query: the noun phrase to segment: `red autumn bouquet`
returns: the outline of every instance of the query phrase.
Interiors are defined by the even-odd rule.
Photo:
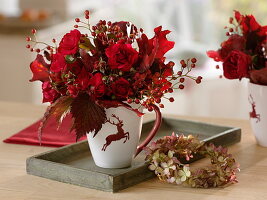
[[[255,19],[253,15],[241,15],[239,11],[235,11],[235,16],[230,18],[229,21],[232,27],[224,27],[230,30],[225,34],[229,37],[227,40],[221,43],[221,48],[216,51],[208,51],[207,55],[212,58],[217,62],[222,61],[223,63],[223,68],[224,76],[229,79],[236,79],[249,78],[251,82],[256,84],[267,85],[267,26],[261,26]]]
[[[138,110],[131,107],[131,103],[139,104],[151,111],[156,108],[157,103],[162,109],[164,106],[161,102],[161,98],[166,98],[171,102],[174,101],[173,97],[168,98],[164,94],[173,93],[173,89],[183,89],[185,78],[194,79],[196,83],[200,83],[202,78],[190,76],[189,73],[195,66],[196,58],[181,61],[181,70],[174,74],[173,68],[175,63],[171,61],[166,64],[164,54],[174,47],[174,42],[170,41],[165,37],[171,32],[167,30],[162,30],[161,26],[154,29],[155,35],[150,39],[143,33],[143,29],[138,30],[136,26],[128,22],[107,22],[101,19],[95,26],[91,26],[89,22],[89,11],[85,11],[85,18],[88,22],[83,22],[78,18],[74,19],[79,25],[73,26],[76,28],[82,27],[86,29],[88,33],[83,34],[77,29],[72,30],[63,37],[58,46],[56,46],[56,42],[53,38],[54,47],[45,43],[37,41],[36,36],[36,30],[32,30],[33,38],[27,37],[27,41],[33,42],[33,45],[28,44],[27,48],[38,53],[36,58],[30,65],[33,75],[31,81],[42,81],[43,102],[50,102],[51,104],[44,115],[43,122],[40,127],[40,134],[46,122],[50,117],[54,117],[59,123],[69,113],[74,121],[71,130],[75,130],[77,139],[89,132],[97,133],[101,128],[106,119],[105,108],[123,106],[141,115]],[[39,44],[44,44],[46,48],[40,49],[35,46]]]

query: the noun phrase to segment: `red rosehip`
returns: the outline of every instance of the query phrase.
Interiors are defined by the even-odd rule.
[[[28,44],[27,46],[26,44],[26,48],[30,48],[32,47]]]
[[[29,41],[27,42],[31,41],[31,38],[30,37],[26,37],[26,41]]]
[[[32,52],[35,50],[32,48],[29,50]]]
[[[85,19],[89,19],[89,15],[85,15]]]
[[[180,82],[182,83],[186,80],[184,78],[180,78]]]
[[[141,28],[140,27],[140,32],[143,33],[143,29]]]
[[[127,99],[127,103],[131,104],[133,102],[132,99]]]
[[[33,35],[34,34],[37,32],[36,29],[32,29],[31,31]]]
[[[185,63],[184,59],[183,61],[182,59],[180,62],[181,65],[184,65]]]
[[[221,76],[220,74],[219,78],[223,78],[222,74]]]
[[[229,23],[232,24],[234,19],[232,18],[234,17],[230,17],[229,19]]]
[[[184,89],[184,85],[182,84],[180,84],[179,87],[179,89]]]
[[[81,21],[79,20],[81,19],[77,18],[76,17],[75,22],[79,23]]]
[[[169,88],[168,91],[169,93],[173,93],[173,89],[171,88]]]
[[[97,35],[95,34],[97,33],[93,32],[90,34],[94,37]]]
[[[191,68],[195,68],[196,66],[193,62],[191,65]]]
[[[196,63],[197,61],[197,59],[196,58],[192,58],[191,61],[192,63]]]
[[[139,99],[135,99],[135,103],[138,104],[140,103],[140,100]]]
[[[170,97],[169,100],[170,102],[174,102],[174,98],[172,97]]]
[[[159,104],[160,109],[161,108],[164,108],[164,105],[163,104]]]
[[[161,99],[160,98],[156,98],[155,101],[156,103],[160,103],[161,101]]]
[[[51,46],[47,46],[47,48],[46,46],[47,50],[51,50]]]
[[[78,28],[78,25],[74,25],[74,28]]]
[[[216,69],[219,69],[220,68],[219,65],[216,65]]]
[[[182,71],[178,71],[177,74],[179,76],[183,75],[182,74]]]
[[[56,43],[56,39],[52,39],[52,42],[55,43]]]
[[[226,32],[226,36],[230,36],[230,33],[228,32]]]
[[[89,10],[85,10],[84,13],[84,15],[89,15],[90,14]]]
[[[40,49],[38,49],[34,50],[38,53],[40,53]]]
[[[232,27],[231,29],[230,27],[229,32],[233,32],[234,31]]]
[[[109,20],[107,23],[108,26],[111,26],[112,24],[111,20],[110,22]]]
[[[102,25],[106,25],[106,20],[103,20],[102,23]]]

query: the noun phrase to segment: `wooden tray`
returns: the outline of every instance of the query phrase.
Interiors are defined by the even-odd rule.
[[[128,168],[118,169],[105,169],[98,167],[95,165],[90,153],[87,141],[84,141],[63,147],[28,158],[26,162],[26,167],[27,173],[38,176],[62,182],[105,191],[116,192],[123,189],[154,177],[154,174],[148,170],[147,165],[144,161],[144,154],[140,153],[134,160],[132,166]],[[221,126],[197,122],[183,120],[163,118],[163,122],[155,140],[160,137],[171,134],[173,132],[178,133],[198,135],[200,139],[206,142],[211,142],[217,145],[228,146],[240,141],[241,137],[241,129],[237,128]],[[153,125],[153,122],[148,122],[143,124],[142,134],[142,138],[144,138]],[[197,156],[195,160],[201,158]]]

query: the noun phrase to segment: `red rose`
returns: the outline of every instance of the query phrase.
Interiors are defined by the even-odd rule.
[[[138,59],[138,52],[134,49],[132,48],[131,44],[125,44],[121,42],[118,43],[113,45],[112,45],[106,49],[106,54],[108,58],[108,64],[109,64],[111,69],[119,69],[122,71],[130,71],[130,70]]]
[[[50,70],[53,72],[59,72],[64,69],[66,68],[67,64],[65,60],[65,57],[63,55],[56,53],[58,54],[53,54],[52,57],[51,65]]]
[[[111,86],[113,94],[118,98],[121,99],[126,99],[126,97],[127,97],[130,90],[130,84],[127,80],[123,78],[120,78],[114,82]]]
[[[76,54],[79,48],[79,44],[81,36],[81,32],[76,29],[73,30],[69,33],[65,34],[61,41],[59,45],[58,51],[60,54],[67,55],[71,55]]]
[[[94,97],[98,98],[102,97],[105,93],[106,87],[102,79],[103,77],[101,73],[96,73],[91,79],[89,84],[91,85],[91,90],[94,96]]]
[[[52,88],[51,83],[48,81],[44,82],[43,82],[42,86],[43,98],[43,103],[47,102],[51,102],[51,103],[55,101],[60,95],[59,94],[56,90]]]
[[[223,61],[233,50],[244,51],[245,47],[245,44],[246,42],[244,38],[245,37],[235,34],[231,36],[225,41],[221,44],[221,48],[217,51],[208,51],[207,54],[210,58],[212,58],[216,61]]]
[[[248,77],[248,71],[249,67],[251,64],[251,57],[243,52],[234,50],[234,51],[231,52],[225,60],[223,64],[223,66],[224,76],[229,79],[235,79],[239,78],[240,79],[244,77]]]

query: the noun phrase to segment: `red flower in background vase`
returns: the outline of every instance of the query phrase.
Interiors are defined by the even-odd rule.
[[[229,79],[240,79],[244,77],[248,77],[249,76],[248,71],[249,71],[249,67],[251,64],[251,57],[248,55],[240,51],[235,50],[231,52],[225,60],[223,64],[224,76]]]
[[[60,96],[58,92],[54,89],[52,87],[51,83],[49,81],[45,81],[45,83],[44,81],[42,85],[43,99],[43,103],[47,102],[51,102],[52,103]]]
[[[111,87],[112,87],[112,91],[115,96],[120,99],[125,99],[127,97],[130,90],[130,84],[127,80],[123,78],[120,78],[114,82]]]
[[[73,55],[77,53],[79,49],[79,44],[81,36],[81,32],[76,29],[73,30],[69,33],[65,34],[61,41],[59,45],[58,52],[63,55]]]
[[[130,70],[136,62],[138,58],[138,52],[134,49],[132,48],[131,44],[126,44],[121,41],[120,42],[109,47],[105,51],[108,58],[108,64],[109,64],[111,69],[118,69],[122,71],[130,71]]]

